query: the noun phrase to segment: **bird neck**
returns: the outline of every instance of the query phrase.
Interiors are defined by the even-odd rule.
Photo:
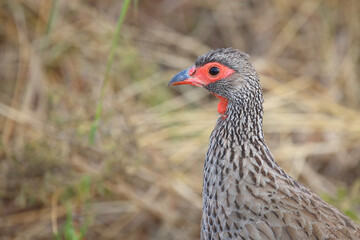
[[[241,162],[245,159],[256,159],[258,166],[262,165],[267,168],[275,168],[280,170],[265,142],[262,127],[263,112],[262,99],[259,101],[252,101],[248,100],[239,102],[229,101],[225,115],[225,117],[221,116],[218,120],[217,124],[210,137],[210,144],[205,163],[205,170],[214,166],[218,166],[223,167],[228,166],[234,162]]]
[[[226,145],[225,142],[229,144],[231,143],[233,148],[235,144],[239,146],[246,144],[265,144],[262,126],[263,118],[263,114],[262,99],[258,100],[245,99],[241,99],[238,101],[229,101],[227,105],[226,112],[220,117],[216,126],[213,133],[217,137],[213,140],[221,140],[217,143],[226,148],[231,147]],[[243,156],[246,157],[250,157],[244,151]]]

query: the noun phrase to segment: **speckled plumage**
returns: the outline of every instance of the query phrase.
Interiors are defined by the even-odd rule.
[[[248,55],[236,49],[228,48],[210,51],[197,59],[196,68],[210,62],[217,62],[235,70],[234,74],[224,79],[219,80],[203,87],[211,92],[229,99],[225,114],[219,118],[210,138],[210,145],[206,158],[204,166],[203,197],[203,211],[201,227],[201,240],[232,239],[341,239],[360,239],[360,227],[334,207],[327,203],[309,189],[298,183],[278,166],[265,142],[262,128],[263,108],[263,98],[258,75],[250,63]]]

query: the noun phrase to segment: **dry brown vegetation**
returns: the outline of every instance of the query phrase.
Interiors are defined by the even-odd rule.
[[[360,21],[360,0],[310,0],[300,1],[274,0],[270,1],[252,0],[241,1],[159,0],[138,1],[130,8],[122,30],[103,104],[103,112],[94,145],[89,143],[89,133],[94,116],[117,18],[123,1],[107,0],[69,1],[27,0],[2,0],[0,4],[0,133],[0,239],[199,239],[201,205],[202,167],[210,133],[215,123],[217,100],[205,91],[189,86],[167,89],[167,83],[176,72],[193,64],[197,56],[212,48],[233,46],[251,54],[253,62],[260,75],[265,95],[265,114],[264,125],[266,138],[278,163],[292,175],[353,218],[359,223],[360,205]],[[54,17],[50,17],[53,3],[57,3],[54,9]]]

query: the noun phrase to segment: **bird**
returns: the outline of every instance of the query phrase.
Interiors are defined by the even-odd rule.
[[[265,141],[263,130],[263,95],[259,77],[251,62],[248,54],[234,48],[219,48],[208,52],[198,57],[194,65],[176,74],[169,82],[169,86],[188,84],[206,89],[220,100],[217,109],[220,115],[210,136],[209,148],[204,162],[202,195],[203,201],[200,240],[265,239],[269,240],[306,239],[326,240],[335,239],[360,239],[360,227],[353,221],[309,189],[289,176],[276,162]]]

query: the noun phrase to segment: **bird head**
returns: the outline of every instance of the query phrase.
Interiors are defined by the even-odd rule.
[[[257,97],[261,105],[262,101],[262,95],[258,76],[252,65],[250,64],[248,55],[236,49],[230,48],[219,48],[221,49],[212,50],[204,54],[197,59],[194,65],[176,74],[169,83],[169,85],[178,85],[187,84],[201,87],[206,89],[220,99],[220,103],[218,105],[218,112],[224,116],[229,102],[234,103],[240,103],[248,102]]]

